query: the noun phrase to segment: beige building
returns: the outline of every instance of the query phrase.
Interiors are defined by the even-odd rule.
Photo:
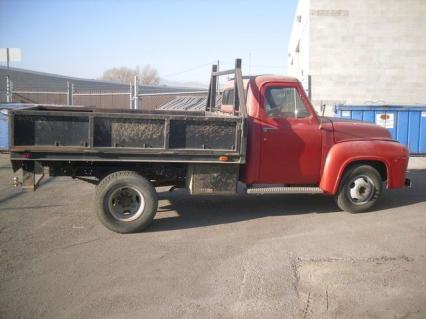
[[[335,104],[401,104],[405,105],[426,104],[426,0],[299,0],[296,12],[289,46],[288,59],[289,74],[300,79],[307,91],[311,81],[311,99],[318,110],[321,104],[326,105],[326,113],[330,113]]]

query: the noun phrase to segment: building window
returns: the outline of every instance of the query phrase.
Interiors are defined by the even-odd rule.
[[[301,15],[299,15],[297,16],[297,20],[300,24],[302,20],[302,19]]]

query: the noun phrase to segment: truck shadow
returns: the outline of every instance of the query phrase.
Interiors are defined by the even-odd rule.
[[[279,195],[266,195],[258,196],[254,195],[238,196],[191,196],[182,191],[171,193],[167,192],[159,193],[160,199],[157,216],[150,227],[145,231],[152,232],[202,227],[243,221],[273,216],[288,216],[292,215],[333,213],[340,212],[332,197],[320,195],[293,195],[289,194]],[[387,191],[383,198],[373,211],[366,212],[362,214],[379,214],[393,208],[398,208],[426,201],[426,170],[411,170],[408,175],[413,183],[413,187],[402,189]]]
[[[375,212],[377,212],[388,209],[397,208],[419,203],[426,202],[426,169],[413,169],[408,172],[407,177],[411,179],[412,185],[411,189],[406,187],[401,189],[386,190],[384,197],[378,204],[375,209]],[[365,212],[368,213],[375,213],[374,212]]]
[[[4,196],[0,196],[0,204],[2,204],[8,201],[21,196],[22,194],[23,196],[26,192],[20,189],[18,190],[15,189],[13,185],[9,185],[10,191],[11,191],[8,195]],[[49,177],[45,177],[41,182],[38,188],[39,189],[43,188],[44,187],[48,184],[54,180],[54,178]]]

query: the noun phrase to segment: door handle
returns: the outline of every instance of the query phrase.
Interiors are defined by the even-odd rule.
[[[273,127],[264,127],[262,128],[263,132],[275,131],[278,130],[277,128]]]

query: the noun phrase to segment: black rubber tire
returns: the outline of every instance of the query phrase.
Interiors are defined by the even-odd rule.
[[[344,211],[352,213],[358,213],[366,211],[370,209],[378,202],[382,195],[383,189],[383,183],[380,175],[377,170],[373,167],[368,165],[356,165],[349,168],[345,173],[340,184],[339,192],[336,194],[335,199],[338,207]],[[373,194],[370,200],[363,204],[359,204],[353,203],[348,194],[349,183],[357,176],[361,176],[362,175],[369,177],[373,183]]]
[[[104,226],[113,231],[119,233],[132,233],[139,232],[146,228],[152,221],[157,211],[158,203],[157,195],[155,189],[148,180],[144,178],[139,174],[133,171],[118,171],[108,175],[97,185],[96,192],[96,206],[97,216]],[[130,221],[124,221],[114,218],[108,207],[108,199],[110,194],[113,190],[125,186],[131,186],[138,189],[141,193],[145,201],[145,206],[142,213],[137,219]]]

